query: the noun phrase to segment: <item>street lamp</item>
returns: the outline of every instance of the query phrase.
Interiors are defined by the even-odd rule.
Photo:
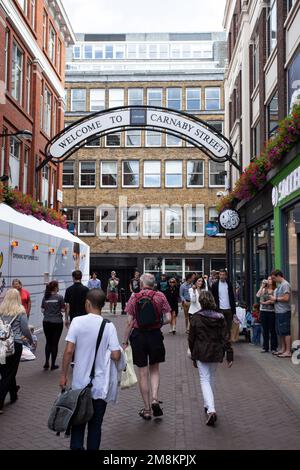
[[[21,138],[32,141],[32,132],[28,130],[21,130],[14,132],[4,133],[0,134],[0,137],[14,136],[18,136]]]

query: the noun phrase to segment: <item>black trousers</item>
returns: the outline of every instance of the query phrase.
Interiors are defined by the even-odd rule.
[[[43,326],[44,333],[46,338],[45,353],[46,361],[45,359],[46,364],[49,364],[50,354],[51,356],[51,362],[53,366],[55,363],[58,351],[58,344],[62,333],[63,327],[63,322],[59,323],[55,323],[44,321]]]
[[[277,348],[278,344],[276,331],[275,326],[275,312],[270,312],[261,310],[260,313],[260,317],[262,325],[263,331],[263,349],[267,351],[269,351],[270,341],[271,339],[271,351],[275,351]]]
[[[15,342],[14,344],[15,348],[15,352],[13,355],[6,358],[6,364],[1,364],[0,367],[1,380],[0,381],[0,409],[4,408],[3,407],[4,403],[7,393],[9,393],[12,400],[16,398],[17,394],[16,376],[18,369],[22,352],[22,344]]]
[[[226,323],[229,336],[229,338],[231,334],[231,330],[233,318],[233,314],[231,309],[220,309],[219,311],[224,315],[225,321]]]

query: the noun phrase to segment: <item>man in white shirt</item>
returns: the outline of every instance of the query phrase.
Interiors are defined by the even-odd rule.
[[[232,284],[228,281],[227,276],[227,270],[220,270],[219,275],[219,280],[212,285],[212,293],[214,297],[218,311],[224,314],[227,325],[228,332],[230,336],[233,317],[236,313],[236,309],[235,298]]]
[[[74,352],[75,354],[75,363],[73,371],[72,384],[72,389],[81,389],[88,385],[90,381],[90,375],[94,360],[96,344],[99,332],[103,319],[101,315],[101,311],[105,303],[105,293],[100,289],[91,289],[87,294],[85,307],[88,314],[83,316],[75,317],[70,326],[66,339],[67,343],[64,352],[62,370],[60,381],[60,387],[65,388],[68,381],[68,371]],[[101,427],[107,404],[106,399],[108,393],[110,376],[110,369],[106,359],[108,350],[112,360],[118,362],[121,356],[121,348],[119,343],[115,326],[109,321],[105,326],[101,342],[98,349],[95,365],[95,374],[92,384],[92,394],[94,410],[93,418],[88,422],[87,450],[99,450],[101,439]],[[71,427],[71,437],[70,448],[73,450],[84,450],[84,435],[86,425],[80,425]]]

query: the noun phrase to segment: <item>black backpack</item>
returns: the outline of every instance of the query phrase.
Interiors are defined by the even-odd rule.
[[[139,329],[143,330],[147,330],[159,328],[162,326],[162,316],[155,305],[153,301],[154,296],[156,295],[156,291],[142,291],[134,295],[136,299],[136,319]]]

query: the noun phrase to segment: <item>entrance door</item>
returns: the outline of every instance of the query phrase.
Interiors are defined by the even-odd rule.
[[[120,268],[116,269],[116,274],[120,281],[119,284],[119,290],[124,287],[126,295],[126,300],[128,300],[131,294],[129,288],[130,279],[132,279],[134,275],[134,269],[131,269]],[[111,272],[113,269],[98,269],[94,266],[91,270],[91,272],[96,271],[98,275],[98,278],[101,280],[102,288],[104,290],[105,294],[107,290],[108,280],[111,276]]]
[[[298,311],[299,299],[300,266],[300,234],[296,230],[296,226],[294,214],[294,208],[286,213],[287,231],[287,277],[291,285],[292,291],[292,295],[291,310],[292,314],[291,319],[291,328],[292,340],[299,339],[299,315]]]

